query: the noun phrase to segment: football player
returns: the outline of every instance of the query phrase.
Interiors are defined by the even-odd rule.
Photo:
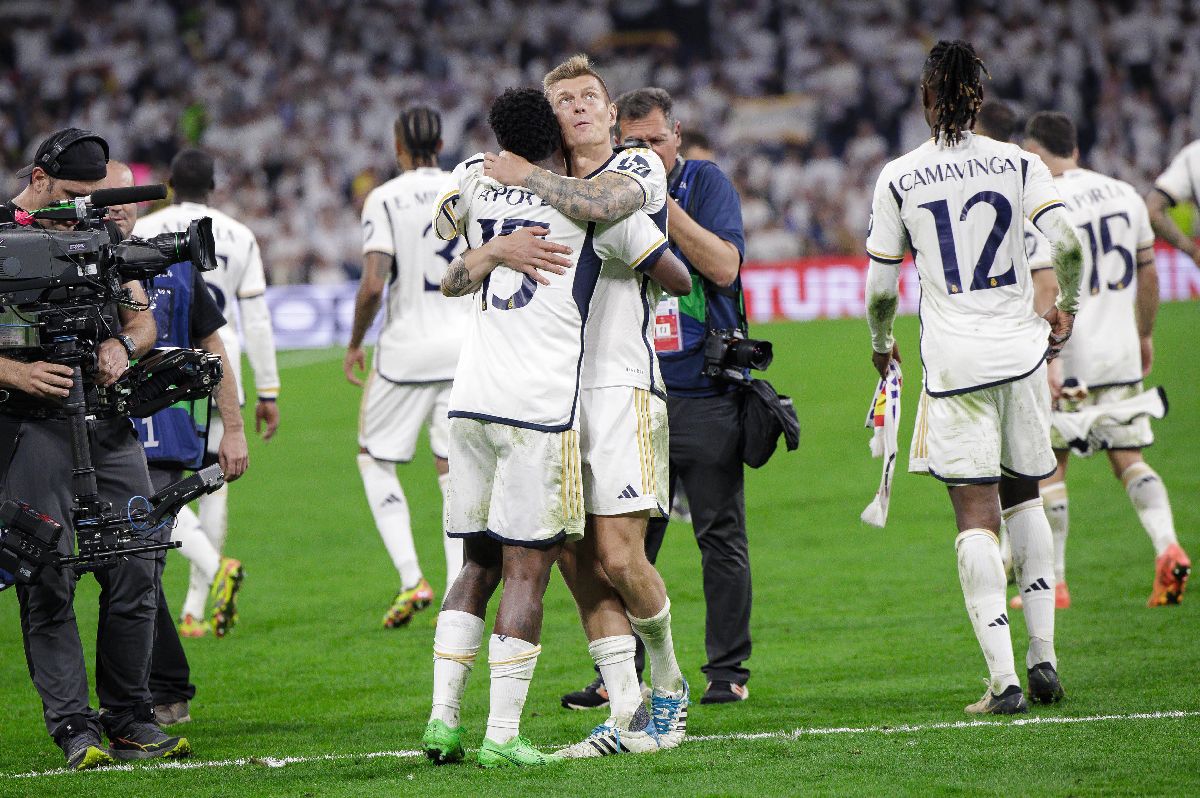
[[[218,331],[235,373],[241,364],[241,337],[244,341],[256,382],[255,428],[265,441],[274,437],[279,421],[277,402],[279,383],[272,327],[265,297],[265,274],[257,239],[249,227],[207,204],[215,186],[213,157],[198,149],[184,149],[171,162],[169,183],[173,191],[173,204],[138,220],[133,231],[139,238],[186,230],[192,220],[207,216],[212,218],[218,268],[201,273],[228,323]],[[201,637],[211,629],[221,637],[237,622],[235,597],[244,575],[241,561],[225,557],[214,563],[210,552],[221,552],[227,535],[228,486],[222,488],[199,499],[199,522],[189,508],[180,513],[175,535],[188,535],[198,522],[200,533],[207,537],[212,547],[192,548],[209,552],[207,558],[192,560],[191,580],[182,610],[180,633],[184,637]],[[210,418],[208,461],[215,463],[224,429],[219,412]],[[211,594],[215,601],[211,626],[204,618],[206,601]],[[240,375],[234,373],[240,405],[245,402]],[[186,543],[181,552],[188,556]]]
[[[1069,336],[1078,301],[1081,248],[1046,167],[1024,149],[971,133],[983,96],[980,61],[970,44],[960,41],[938,41],[921,71],[921,97],[933,139],[884,166],[875,188],[867,244],[870,261],[866,294],[874,364],[881,376],[898,352],[892,334],[904,248],[911,246],[921,281],[923,391],[914,435],[912,459],[927,461],[929,473],[947,484],[958,527],[955,545],[966,607],[989,669],[989,689],[966,712],[1008,714],[1029,710],[1016,672],[1005,604],[1006,582],[997,538],[1002,512],[1008,527],[1018,579],[1023,585],[1044,580],[1048,589],[1025,600],[1029,642],[1027,661],[1030,697],[1039,702],[1055,702],[1063,696],[1054,649],[1053,565],[1051,532],[1038,493],[1038,482],[1056,469],[1049,439],[1049,400],[1044,360],[1057,354]],[[1021,219],[1028,218],[1046,235],[1051,245],[1061,295],[1044,320],[1035,314]]]
[[[1153,189],[1146,195],[1145,200],[1154,232],[1200,265],[1200,247],[1195,238],[1182,232],[1171,217],[1167,213],[1167,209],[1179,203],[1200,203],[1200,138],[1184,147],[1155,182]]]
[[[616,261],[603,265],[591,308],[604,323],[587,325],[582,380],[580,434],[589,535],[566,550],[560,568],[578,604],[589,647],[609,696],[610,718],[583,741],[562,751],[568,757],[600,756],[622,751],[621,740],[643,699],[634,663],[636,630],[651,656],[652,710],[662,747],[677,746],[685,733],[688,690],[674,653],[669,598],[662,578],[644,553],[648,517],[663,514],[669,501],[667,412],[663,385],[653,344],[653,319],[660,292],[657,283]],[[610,133],[617,114],[603,79],[585,55],[575,55],[549,72],[542,83],[560,124],[571,178],[535,167],[511,153],[485,154],[484,174],[506,184],[528,188],[565,215],[582,221],[611,222],[638,211],[646,212],[666,233],[666,176],[662,160],[648,147],[637,145],[614,152]],[[689,277],[671,287],[677,295],[692,290]]]
[[[1159,303],[1159,289],[1154,253],[1154,234],[1145,202],[1130,184],[1079,167],[1076,128],[1069,117],[1059,112],[1040,112],[1029,119],[1026,130],[1026,148],[1041,157],[1052,174],[1073,223],[1084,235],[1083,287],[1073,335],[1050,370],[1051,398],[1060,401],[1065,380],[1074,380],[1077,401],[1071,402],[1072,409],[1115,403],[1142,393],[1142,381],[1153,365],[1152,333]],[[1155,573],[1148,606],[1179,604],[1190,572],[1190,561],[1178,542],[1167,491],[1159,475],[1143,460],[1142,449],[1154,443],[1149,418],[1144,415],[1125,424],[1098,422],[1090,431],[1106,451],[1114,475],[1121,481],[1156,552]],[[1056,588],[1065,596],[1065,545],[1068,532],[1068,442],[1056,429],[1051,431],[1058,467],[1054,474],[1042,482],[1041,491],[1054,535]],[[1011,604],[1016,609],[1030,588],[1026,586]]]
[[[583,477],[579,441],[580,394],[585,332],[602,267],[609,260],[668,282],[664,269],[678,275],[684,266],[667,251],[666,238],[648,216],[638,212],[615,224],[582,223],[562,215],[531,190],[501,185],[483,175],[482,155],[460,163],[434,214],[437,233],[447,241],[462,233],[472,249],[449,267],[441,286],[448,295],[474,294],[472,315],[450,399],[450,484],[445,515],[447,534],[465,540],[465,563],[444,601],[436,630],[433,711],[423,739],[424,750],[437,763],[463,759],[459,706],[469,672],[482,643],[484,613],[501,577],[506,582],[489,646],[491,712],[478,759],[486,767],[545,764],[561,757],[541,753],[518,734],[521,713],[540,649],[542,599],[552,566],[565,544],[584,535]],[[488,119],[501,146],[533,163],[549,161],[562,145],[557,120],[541,91],[508,90],[494,103]],[[547,273],[495,268],[511,261],[509,248],[532,236],[548,237],[541,261]],[[627,744],[652,749],[658,745],[654,723],[643,710],[626,732]]]
[[[431,605],[434,594],[418,563],[407,500],[396,475],[396,463],[412,461],[420,428],[427,426],[439,485],[444,499],[448,477],[446,454],[447,404],[470,301],[441,296],[440,282],[446,268],[461,246],[458,238],[447,243],[436,236],[427,211],[450,175],[436,166],[441,145],[441,116],[432,108],[417,106],[402,111],[394,125],[396,159],[402,174],[371,191],[362,208],[364,270],[357,294],[351,336],[344,360],[344,374],[350,382],[363,387],[363,380],[354,372],[365,370],[364,338],[377,313],[387,285],[387,313],[364,390],[360,413],[358,465],[371,513],[400,579],[399,590],[383,618],[384,628],[396,628],[409,623],[415,613]],[[442,535],[448,586],[462,565],[462,542]]]

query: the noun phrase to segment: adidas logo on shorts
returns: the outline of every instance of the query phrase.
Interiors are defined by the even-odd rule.
[[[618,498],[625,499],[631,499],[638,498],[639,495],[632,486],[628,485],[618,496]]]

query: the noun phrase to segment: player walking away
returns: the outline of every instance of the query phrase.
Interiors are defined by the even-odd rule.
[[[251,229],[206,203],[215,186],[213,157],[199,149],[186,149],[177,154],[171,163],[169,180],[175,203],[136,222],[135,235],[148,237],[165,232],[184,232],[192,220],[207,216],[212,218],[218,269],[201,273],[228,323],[218,331],[231,364],[240,404],[245,402],[238,372],[241,361],[240,329],[255,378],[257,397],[255,412],[256,431],[267,441],[274,436],[280,419],[276,402],[279,386],[273,335],[265,295],[265,275],[258,243]],[[199,499],[199,517],[187,507],[180,512],[173,538],[184,542],[181,551],[192,564],[189,587],[182,609],[179,631],[183,637],[201,637],[211,631],[218,637],[224,637],[237,621],[236,598],[245,573],[239,560],[220,555],[227,535],[228,486]],[[216,462],[218,446],[223,437],[223,423],[219,413],[210,418],[206,464]],[[205,607],[212,600],[211,623],[206,618]]]
[[[459,708],[469,671],[481,646],[486,607],[501,578],[506,582],[490,641],[491,711],[478,762],[485,767],[547,764],[561,757],[539,753],[519,732],[520,717],[540,650],[542,600],[551,568],[566,543],[584,535],[583,477],[579,439],[580,382],[585,326],[603,263],[613,259],[653,277],[660,260],[670,265],[665,236],[645,214],[636,213],[613,225],[578,222],[559,213],[531,190],[506,187],[483,176],[483,157],[478,155],[460,164],[437,206],[435,224],[443,240],[463,234],[472,249],[449,267],[441,286],[448,295],[475,293],[470,323],[450,399],[450,484],[445,515],[447,534],[465,539],[465,565],[445,598],[435,634],[433,711],[422,744],[435,763],[458,761],[463,757]],[[544,162],[561,148],[561,135],[553,111],[540,90],[507,90],[493,105],[488,120],[502,147],[534,163]],[[561,245],[550,252],[570,253],[571,261],[540,255],[548,274],[497,269],[521,227]],[[655,726],[644,708],[627,737],[655,745]]]
[[[1145,200],[1154,232],[1200,265],[1200,246],[1194,238],[1184,233],[1167,213],[1167,209],[1181,203],[1200,204],[1200,138],[1184,147],[1155,182],[1154,188],[1146,195]]]
[[[1016,674],[1005,604],[1005,579],[997,539],[1002,513],[1008,527],[1019,584],[1024,594],[1030,643],[1026,660],[1031,699],[1051,703],[1063,697],[1054,649],[1053,561],[1051,532],[1038,493],[1038,481],[1054,472],[1055,462],[1049,439],[1049,400],[1044,361],[1056,355],[1069,336],[1078,299],[1082,251],[1045,164],[1025,150],[970,133],[983,98],[982,63],[969,43],[940,40],[930,52],[922,73],[921,92],[933,139],[885,166],[876,184],[867,248],[872,261],[868,275],[867,306],[876,369],[883,375],[891,359],[900,357],[892,336],[903,248],[911,244],[921,284],[923,394],[913,441],[912,460],[927,459],[929,473],[947,484],[959,531],[955,542],[960,580],[968,613],[990,670],[989,689],[967,712],[1009,714],[1029,709]],[[1050,239],[1061,295],[1044,320],[1034,314],[1031,281],[1026,265],[1021,217],[1027,217]]]
[[[363,340],[381,305],[385,284],[388,290],[386,315],[364,390],[360,413],[358,466],[374,520],[399,576],[400,589],[383,617],[384,628],[398,628],[410,622],[415,613],[431,605],[435,592],[422,573],[414,543],[408,504],[396,474],[396,464],[412,460],[421,427],[428,427],[439,486],[444,499],[447,487],[447,404],[471,301],[441,296],[440,281],[459,248],[459,240],[441,241],[434,231],[428,213],[449,176],[436,165],[442,144],[440,115],[429,107],[417,106],[404,110],[395,121],[396,160],[403,173],[373,190],[366,199],[362,212],[364,268],[356,299],[352,333],[343,364],[348,381],[364,386],[354,369],[365,370]],[[443,535],[448,587],[462,566],[462,542]]]
[[[621,262],[605,262],[592,301],[593,320],[586,328],[580,408],[580,435],[588,535],[566,549],[559,567],[577,602],[593,658],[603,677],[611,714],[587,739],[561,752],[567,757],[595,757],[631,749],[629,730],[643,699],[635,665],[635,631],[645,642],[652,658],[652,712],[662,748],[678,745],[685,733],[688,689],[675,657],[671,631],[670,603],[662,577],[646,557],[644,544],[648,517],[663,514],[669,502],[667,413],[663,385],[653,345],[653,313],[660,295],[658,284]],[[666,232],[666,177],[662,161],[647,147],[630,147],[614,153],[610,132],[617,115],[603,80],[584,55],[576,55],[549,72],[543,84],[562,131],[569,171],[583,179],[570,178],[534,167],[509,153],[485,154],[484,174],[506,184],[526,187],[563,214],[580,221],[612,222],[640,210],[647,214]],[[692,290],[686,269],[664,275],[676,296]]]
[[[1031,274],[1034,291],[1034,309],[1038,316],[1044,316],[1057,300],[1058,282],[1054,271],[1050,245],[1046,238],[1028,218],[1022,218],[1026,259]],[[1000,142],[1010,142],[1017,123],[1017,115],[1006,103],[989,99],[980,106],[973,131],[978,135],[988,137]],[[1015,580],[1011,548],[1006,525],[1002,522],[999,537],[1002,559],[1007,579],[1011,585]],[[1059,581],[1055,588],[1055,609],[1063,609],[1069,606],[1065,582]]]
[[[1154,236],[1145,202],[1130,184],[1079,167],[1076,128],[1069,117],[1059,112],[1041,112],[1030,118],[1026,131],[1026,147],[1048,165],[1074,226],[1084,233],[1083,287],[1073,335],[1050,370],[1050,393],[1060,410],[1111,405],[1139,394],[1153,363],[1152,333],[1159,303],[1159,290],[1154,254]],[[1190,571],[1190,561],[1177,541],[1168,494],[1160,476],[1143,460],[1142,449],[1154,443],[1149,418],[1142,416],[1123,424],[1101,420],[1092,426],[1089,437],[1106,450],[1114,475],[1121,481],[1156,552],[1155,574],[1148,607],[1180,603]],[[1042,482],[1041,492],[1054,536],[1056,582],[1065,595],[1065,548],[1068,531],[1068,440],[1055,428],[1051,437],[1058,465],[1055,474]],[[1063,395],[1064,382],[1072,386],[1073,402]],[[1011,606],[1020,608],[1022,596],[1016,596]]]

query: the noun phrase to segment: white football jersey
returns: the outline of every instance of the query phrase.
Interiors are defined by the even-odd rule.
[[[239,300],[262,296],[266,289],[265,273],[258,242],[249,227],[219,210],[200,203],[180,202],[145,216],[136,222],[132,235],[140,237],[150,237],[167,232],[186,231],[191,221],[207,216],[212,218],[217,268],[202,274],[227,322],[218,332],[232,364],[241,364],[240,324],[235,300]],[[272,346],[270,361],[254,378],[260,395],[268,395],[279,388],[278,375]],[[238,381],[239,404],[244,402],[245,394],[240,377]]]
[[[441,294],[440,284],[446,269],[461,249],[461,238],[443,242],[435,232],[429,212],[450,175],[437,167],[424,167],[404,173],[374,189],[366,198],[362,211],[363,253],[379,252],[392,257],[384,325],[380,334],[374,361],[378,374],[392,382],[433,382],[453,379],[470,307],[469,297],[449,298]]]
[[[1055,179],[1062,199],[1083,243],[1084,258],[1079,298],[1080,303],[1072,335],[1061,353],[1064,377],[1075,377],[1091,387],[1139,383],[1142,375],[1140,347],[1135,315],[1138,248],[1153,246],[1154,237],[1144,200],[1130,184],[1086,169],[1071,169]]]
[[[1165,194],[1174,205],[1185,201],[1200,204],[1200,138],[1184,147],[1175,157],[1166,169],[1155,182],[1155,188]]]
[[[507,235],[523,225],[549,228],[548,240],[570,246],[573,266],[562,275],[543,273],[550,283],[544,286],[507,267],[493,270],[472,298],[472,312],[449,403],[449,416],[473,418],[548,432],[561,431],[575,427],[584,354],[584,331],[603,261],[618,260],[631,270],[651,264],[667,249],[666,239],[648,216],[640,212],[608,225],[575,221],[561,214],[525,188],[502,186],[482,175],[482,155],[459,164],[435,208],[435,228],[444,241],[463,234],[471,247],[479,247],[496,235]]]
[[[1041,214],[1062,204],[1048,169],[1039,158],[1012,144],[967,132],[954,147],[931,140],[885,165],[876,184],[867,242],[868,256],[883,264],[900,265],[906,246],[912,246],[921,287],[919,311],[925,389],[933,396],[953,395],[1017,379],[1033,372],[1042,363],[1047,349],[1048,324],[1034,313],[1032,283],[1026,257],[1023,218],[1036,222]]]
[[[586,343],[582,383],[585,388],[628,386],[650,390],[665,397],[653,343],[655,314],[660,292],[659,286],[643,274],[630,270],[628,264],[617,260],[606,260],[603,265],[592,302],[592,316],[603,319],[603,323],[588,323],[585,334]],[[629,148],[614,154],[608,162],[586,178],[591,179],[606,171],[613,171],[635,179],[646,197],[641,210],[650,216],[665,237],[667,224],[666,198],[667,194],[666,174],[661,160],[652,150],[645,148]]]

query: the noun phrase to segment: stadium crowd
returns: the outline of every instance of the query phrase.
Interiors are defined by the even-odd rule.
[[[684,128],[705,134],[742,195],[748,260],[858,251],[865,232],[872,181],[884,162],[929,136],[915,99],[915,70],[934,39],[962,37],[974,41],[991,74],[986,90],[1027,112],[1054,106],[1077,120],[1085,162],[1144,190],[1183,144],[1200,135],[1200,36],[1200,3],[1193,0],[1013,0],[990,2],[875,0],[810,3],[793,0],[627,0],[619,3],[482,0],[310,0],[184,3],[177,0],[137,0],[100,4],[51,0],[0,5],[0,145],[3,170],[12,175],[49,131],[70,124],[93,129],[113,143],[113,157],[150,165],[161,175],[179,148],[199,144],[215,155],[222,171],[215,206],[229,205],[258,234],[271,283],[338,282],[356,274],[360,259],[358,213],[366,193],[393,173],[392,122],[399,107],[421,99],[442,109],[445,166],[493,145],[483,112],[504,86],[537,85],[547,68],[568,53],[584,50],[600,55],[616,91],[657,84],[672,92]]]

